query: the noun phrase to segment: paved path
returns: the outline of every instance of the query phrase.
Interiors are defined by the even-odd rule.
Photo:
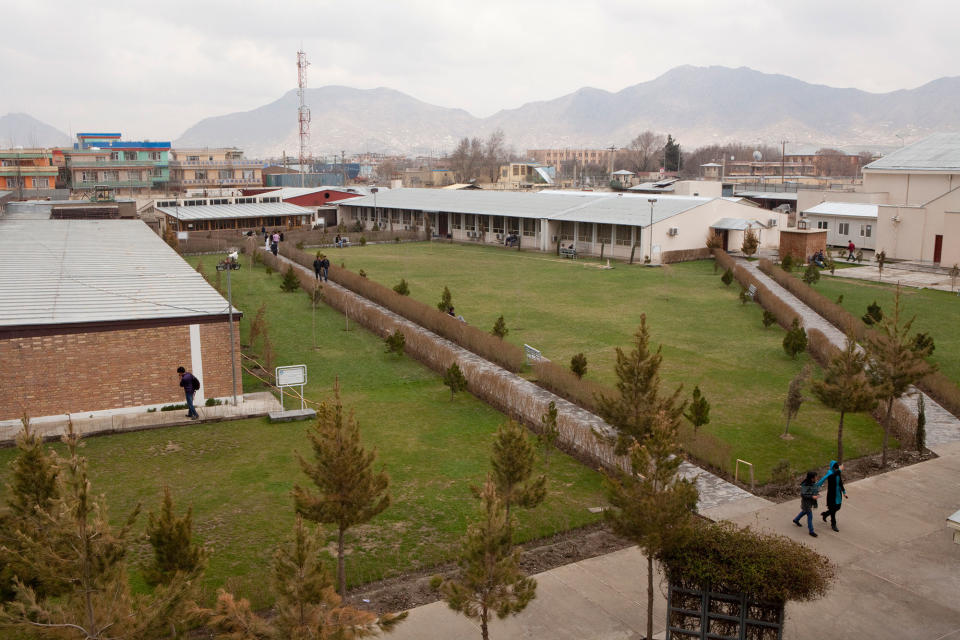
[[[333,282],[326,281],[324,287],[335,290],[350,298],[353,305],[375,310],[390,321],[379,328],[384,335],[399,325],[409,337],[412,333],[424,336],[452,353],[452,357],[464,371],[473,393],[510,414],[520,414],[530,423],[537,424],[551,401],[557,406],[560,438],[579,450],[595,458],[616,464],[607,446],[602,444],[594,434],[613,436],[617,432],[598,416],[484,359],[476,354]],[[680,470],[681,474],[696,481],[700,495],[698,509],[703,511],[734,503],[741,503],[741,509],[754,509],[768,502],[713,474],[685,461]],[[312,271],[284,257],[279,258],[313,276]]]
[[[833,345],[841,349],[845,348],[847,336],[833,325],[759,269],[756,262],[745,261],[737,261],[773,293],[791,307],[801,319],[802,325],[807,329],[815,328],[821,331]],[[910,395],[901,403],[912,415],[917,416],[916,395],[923,394],[925,402],[927,447],[938,453],[940,445],[960,441],[960,421],[930,397],[913,387]],[[851,271],[855,269],[848,269],[840,271]]]
[[[933,289],[948,291],[956,291],[958,287],[954,287],[950,277],[947,273],[930,271],[919,271],[908,266],[910,265],[886,264],[882,277],[875,263],[856,267],[837,269],[832,277],[853,279],[884,283],[893,285],[898,283],[902,286]]]

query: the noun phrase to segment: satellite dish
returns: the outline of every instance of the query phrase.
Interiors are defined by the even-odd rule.
[[[762,159],[762,154],[759,150],[755,150],[753,153],[753,157],[755,161],[760,162]]]

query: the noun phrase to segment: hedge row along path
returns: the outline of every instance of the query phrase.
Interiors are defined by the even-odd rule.
[[[382,322],[367,328],[385,337],[399,327],[407,336],[408,353],[412,345],[411,334],[428,339],[448,355],[441,361],[412,354],[438,371],[453,362],[458,363],[469,383],[469,391],[486,402],[508,414],[519,418],[528,425],[538,425],[550,402],[554,402],[558,412],[559,440],[562,448],[609,468],[626,468],[626,459],[613,454],[612,448],[595,435],[612,436],[617,432],[598,416],[514,374],[337,284],[329,281],[323,283],[324,289],[337,291],[337,297],[344,297],[380,317]],[[679,472],[686,478],[695,479],[699,492],[698,510],[702,512],[719,507],[736,511],[753,510],[770,503],[692,463],[684,462]],[[312,271],[283,256],[278,256],[278,260],[314,277]],[[358,314],[353,318],[356,322],[368,314]]]
[[[833,345],[842,350],[846,345],[846,338],[845,334],[807,305],[759,269],[755,262],[737,259],[740,264],[784,303],[791,307],[800,319],[805,329],[819,329]],[[923,394],[925,402],[926,424],[926,446],[935,452],[938,445],[960,441],[960,419],[954,416],[931,398],[913,386],[907,401],[903,399],[898,401],[915,419],[917,415],[916,394]]]

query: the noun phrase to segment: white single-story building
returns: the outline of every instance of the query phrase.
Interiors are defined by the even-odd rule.
[[[653,264],[691,258],[691,251],[705,248],[707,236],[714,224],[725,219],[742,219],[756,226],[763,247],[777,247],[779,242],[779,228],[787,222],[784,214],[759,209],[718,197],[631,194],[608,192],[546,192],[456,191],[421,189],[399,189],[371,197],[357,198],[339,203],[339,220],[348,227],[358,224],[364,228],[424,228],[436,237],[481,244],[516,245],[546,252],[555,250],[558,243],[566,248],[572,246],[581,254],[629,259],[633,253],[638,262],[650,255]],[[728,249],[739,250],[739,245],[728,239]]]
[[[804,220],[808,229],[821,229],[827,231],[827,246],[847,247],[851,240],[857,248],[876,250],[876,235],[879,206],[875,204],[825,201],[800,212],[800,220]]]

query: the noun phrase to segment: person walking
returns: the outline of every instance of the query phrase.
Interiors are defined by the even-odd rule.
[[[328,282],[328,276],[330,264],[330,261],[326,255],[322,255],[321,266],[323,278],[324,282]]]
[[[819,496],[816,485],[816,471],[808,471],[805,478],[801,484],[801,512],[793,519],[793,523],[800,528],[802,525],[800,521],[804,515],[806,515],[808,531],[810,536],[815,537],[819,536],[814,530],[812,509],[817,508],[817,499]]]
[[[821,513],[822,520],[826,523],[828,515],[830,517],[831,529],[836,532],[840,532],[836,525],[836,513],[840,510],[842,503],[842,499],[847,497],[842,479],[843,464],[832,460],[830,464],[830,470],[815,484],[818,490],[826,481],[827,485],[827,511]]]
[[[335,247],[340,248],[342,244],[342,240],[340,235],[338,233],[335,239]]]
[[[848,251],[847,262],[855,260],[855,252],[856,246],[851,239],[848,244]]]
[[[184,367],[180,366],[177,370],[180,378],[179,384],[184,390],[186,402],[188,409],[186,416],[192,419],[197,419],[200,417],[194,405],[193,401],[195,394],[200,388],[200,380],[191,373],[186,371]]]
[[[315,276],[317,280],[321,280],[322,266],[322,261],[321,256],[318,252],[313,263],[313,267],[315,272]]]
[[[272,236],[271,240],[272,240],[270,249],[274,256],[277,256],[278,252],[278,248],[280,240],[280,236],[278,232],[275,231]]]

